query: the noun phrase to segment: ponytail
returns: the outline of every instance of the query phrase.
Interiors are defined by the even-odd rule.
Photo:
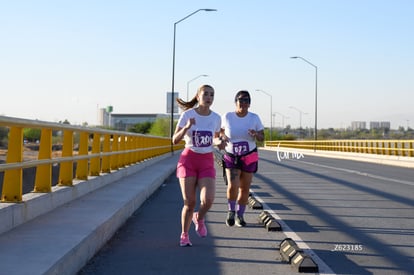
[[[195,96],[189,101],[184,101],[183,99],[179,98],[176,99],[176,101],[181,109],[185,110],[184,111],[192,108],[198,104],[198,101],[197,96],[206,88],[215,89],[211,86],[206,84],[199,87]]]

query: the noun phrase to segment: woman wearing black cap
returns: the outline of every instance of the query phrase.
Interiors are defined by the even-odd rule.
[[[256,145],[256,141],[264,141],[264,127],[258,115],[248,111],[251,101],[250,95],[248,91],[243,90],[236,93],[235,100],[236,110],[233,112],[229,112],[222,116],[222,125],[221,138],[226,142],[225,153],[223,159],[223,163],[226,170],[226,174],[228,185],[227,189],[228,211],[226,223],[229,227],[235,224],[239,227],[245,227],[246,223],[243,217],[248,200],[253,174],[257,171],[258,165],[258,154]]]

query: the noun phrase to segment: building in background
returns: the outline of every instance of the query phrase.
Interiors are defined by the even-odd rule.
[[[98,110],[98,125],[100,126],[104,126],[109,127],[110,123],[110,116],[113,110],[113,107],[111,106],[107,106],[106,108],[102,108]]]
[[[122,131],[126,131],[130,128],[137,124],[147,122],[154,122],[158,118],[169,118],[169,115],[163,114],[111,114],[110,121],[110,127],[116,130]]]
[[[168,114],[120,114],[112,113],[113,109],[111,105],[106,108],[99,109],[98,118],[98,122],[100,126],[109,127],[116,130],[122,131],[126,131],[130,128],[137,124],[147,122],[155,122],[159,118],[168,118],[171,116]]]
[[[352,121],[351,124],[351,128],[353,131],[358,130],[366,129],[366,122],[364,121]]]
[[[369,124],[369,128],[370,130],[377,129],[390,130],[391,126],[390,122],[388,121],[370,121]],[[355,131],[356,130],[360,130],[367,129],[365,121],[352,121],[351,124],[351,129]]]
[[[371,131],[373,129],[379,129],[390,130],[390,122],[388,121],[379,121],[381,122],[375,121],[371,121],[370,123],[370,127]]]

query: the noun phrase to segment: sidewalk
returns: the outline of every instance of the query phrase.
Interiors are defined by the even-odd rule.
[[[135,166],[123,168],[108,175],[104,175],[102,181],[109,181],[119,175],[126,175],[127,168],[137,172],[131,175],[122,177],[116,182],[107,185],[17,227],[0,235],[0,274],[20,275],[55,274],[61,275],[74,274],[87,263],[87,262],[112,236],[139,207],[144,203],[175,169],[179,154],[171,156],[163,156],[149,160]],[[72,188],[71,192],[77,192],[77,188]],[[83,184],[88,185],[89,181]]]
[[[190,237],[193,247],[179,247],[179,236],[181,231],[180,218],[182,203],[181,195],[177,178],[172,174],[157,192],[138,210],[103,248],[78,274],[82,275],[99,274],[178,274],[182,275],[189,274],[232,274],[299,274],[289,264],[281,262],[278,247],[280,243],[286,236],[282,232],[268,231],[257,220],[262,210],[254,210],[247,208],[245,218],[249,225],[245,228],[227,227],[224,222],[227,213],[226,188],[222,175],[221,167],[217,167],[217,186],[215,203],[205,219],[209,235],[205,238],[200,238],[196,235],[193,224],[190,233]]]

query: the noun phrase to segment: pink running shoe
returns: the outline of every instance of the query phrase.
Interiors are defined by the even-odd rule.
[[[191,244],[188,233],[184,232],[182,234],[181,232],[180,241],[180,246],[183,247],[188,246],[192,246],[192,242]]]
[[[207,235],[207,228],[206,228],[204,219],[198,219],[198,212],[196,212],[193,214],[193,218],[192,220],[195,225],[195,230],[198,236],[202,237],[206,237]]]

